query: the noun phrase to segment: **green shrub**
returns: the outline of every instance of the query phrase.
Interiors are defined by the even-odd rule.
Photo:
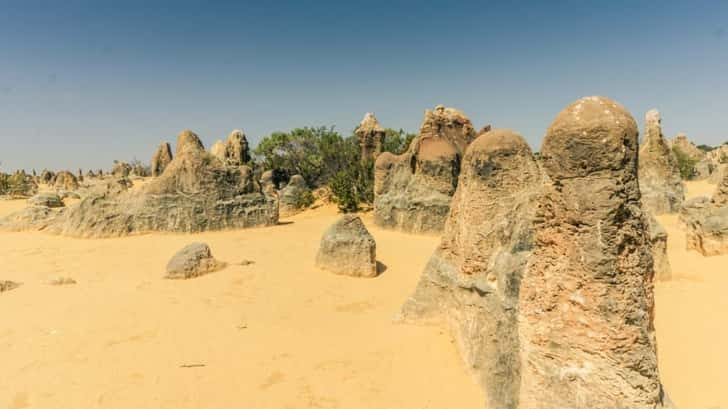
[[[681,177],[681,178],[686,180],[693,177],[695,173],[695,167],[697,160],[690,158],[690,156],[685,153],[676,146],[673,146],[672,148],[676,158]]]
[[[347,213],[359,210],[359,205],[362,203],[372,204],[374,199],[373,188],[374,183],[373,172],[373,161],[369,161],[363,162],[358,161],[350,164],[347,168],[336,173],[331,179],[329,184],[331,191],[333,201],[337,204],[340,211]]]
[[[254,152],[261,167],[265,170],[274,170],[287,179],[296,174],[300,174],[309,186],[317,187],[326,184],[331,177],[341,170],[348,166],[351,161],[358,160],[358,145],[355,138],[344,138],[331,127],[297,128],[289,132],[276,132],[263,138]]]
[[[294,198],[294,206],[299,209],[303,209],[309,207],[314,203],[315,199],[311,191],[309,190],[298,190]]]
[[[395,130],[388,127],[385,131],[385,136],[382,148],[382,152],[390,152],[397,155],[404,153],[408,149],[411,142],[416,136],[416,134],[410,133],[405,133],[403,129]]]

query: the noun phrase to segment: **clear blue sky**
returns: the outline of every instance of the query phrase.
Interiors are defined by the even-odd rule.
[[[243,128],[253,144],[269,132],[307,125],[333,125],[347,134],[368,110],[375,112],[383,126],[417,131],[425,109],[441,103],[464,110],[478,128],[487,123],[521,132],[536,150],[551,119],[568,103],[584,95],[606,95],[624,104],[641,123],[645,111],[656,106],[662,112],[665,135],[684,131],[698,143],[716,144],[728,140],[728,2],[546,1],[541,2],[349,1],[162,2],[132,1],[0,1],[0,157],[2,171],[17,168],[109,168],[113,159],[147,161],[161,140],[171,141],[185,127],[198,132],[207,146],[235,128]]]

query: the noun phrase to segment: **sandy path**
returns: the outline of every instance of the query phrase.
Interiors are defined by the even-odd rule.
[[[679,408],[712,409],[728,408],[728,326],[728,255],[709,257],[704,257],[696,251],[687,251],[684,231],[677,227],[677,215],[658,216],[660,222],[668,231],[668,255],[673,273],[673,280],[656,284],[656,324],[661,374],[668,392]],[[711,196],[716,186],[703,181],[687,183],[687,197]]]
[[[80,240],[35,233],[0,233],[0,278],[25,282],[21,288],[0,295],[0,408],[388,408],[482,408],[482,394],[462,364],[449,336],[434,328],[392,324],[391,319],[413,288],[438,239],[372,229],[370,218],[364,218],[378,242],[378,257],[388,269],[377,279],[355,279],[327,274],[314,269],[313,260],[321,232],[337,217],[332,208],[320,208],[289,219],[294,223],[268,228],[194,235],[147,235],[121,239]],[[657,329],[661,372],[668,391],[680,408],[716,409],[728,407],[728,347],[728,296],[728,256],[706,258],[685,250],[684,233],[676,227],[676,216],[659,217],[669,234],[668,250],[675,280],[656,284]],[[161,279],[166,262],[176,250],[192,241],[207,241],[217,258],[233,264],[248,258],[256,263],[248,266],[233,265],[224,270],[190,281],[169,281]],[[47,286],[46,280],[59,276],[75,277],[79,284],[65,287]],[[689,183],[689,196],[711,194],[716,185]],[[0,216],[23,207],[24,202],[0,202]],[[203,367],[180,368],[184,364]]]
[[[295,216],[292,224],[262,229],[194,235],[148,235],[121,239],[79,240],[36,233],[0,233],[2,278],[24,282],[23,286],[0,296],[0,408],[454,408],[477,408],[482,406],[482,395],[463,366],[449,336],[436,329],[392,324],[391,319],[412,289],[438,239],[430,237],[418,237],[371,229],[378,242],[379,258],[388,269],[377,279],[357,279],[332,275],[315,270],[313,260],[321,233],[337,217],[330,207]],[[188,282],[161,280],[166,262],[177,249],[197,239],[209,243],[216,257],[232,264],[249,258],[256,264],[232,267]],[[63,287],[47,286],[46,280],[60,275],[76,278],[78,285]],[[205,367],[179,368],[187,364]]]

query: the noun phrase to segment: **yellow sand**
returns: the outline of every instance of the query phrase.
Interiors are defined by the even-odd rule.
[[[413,288],[438,239],[384,231],[373,227],[369,215],[364,218],[378,243],[378,258],[388,269],[377,279],[358,279],[332,275],[315,269],[313,262],[322,231],[337,218],[334,208],[324,207],[287,219],[291,223],[269,228],[190,235],[146,235],[119,239],[81,240],[36,233],[0,233],[0,280],[21,281],[24,286],[0,295],[0,408],[198,408],[367,408],[425,408],[462,409],[483,407],[483,395],[462,363],[450,336],[437,328],[394,324],[391,320]],[[669,233],[669,254],[675,280],[656,285],[658,342],[662,375],[668,391],[680,408],[728,408],[727,394],[728,340],[728,256],[705,258],[694,252],[686,252],[683,233],[675,227],[675,216],[659,217]],[[229,268],[191,281],[162,280],[165,264],[175,251],[194,240],[208,242],[217,258],[230,264]],[[0,217],[24,206],[23,202],[0,202]],[[74,278],[79,284],[59,287],[46,283],[59,276]],[[699,188],[711,193],[714,185],[689,184],[691,195]],[[245,259],[256,262],[246,266],[236,265]]]
[[[668,255],[673,274],[672,281],[656,284],[656,325],[661,375],[668,392],[679,408],[713,409],[728,408],[728,328],[728,255],[705,257],[693,250],[687,251],[684,231],[677,226],[677,214],[657,217],[668,233]],[[706,196],[711,197],[717,185],[701,181],[687,183],[687,197]]]

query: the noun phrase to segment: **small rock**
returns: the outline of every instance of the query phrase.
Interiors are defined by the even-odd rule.
[[[192,243],[182,249],[174,255],[167,265],[165,278],[172,279],[187,279],[197,277],[220,269],[224,267],[224,263],[215,260],[208,245],[203,243]]]
[[[20,286],[22,284],[14,282],[10,281],[0,281],[0,293],[14,289]]]
[[[67,277],[57,277],[53,279],[51,279],[48,283],[48,284],[56,286],[68,285],[72,285],[77,283],[73,278]]]
[[[376,256],[376,242],[357,215],[345,215],[329,228],[324,234],[321,240],[320,247],[316,260],[316,266],[336,274],[348,275],[358,277],[373,277],[377,275]]]
[[[64,207],[64,203],[59,195],[55,193],[40,193],[28,199],[28,204],[35,206],[43,206],[47,207],[52,208]]]

